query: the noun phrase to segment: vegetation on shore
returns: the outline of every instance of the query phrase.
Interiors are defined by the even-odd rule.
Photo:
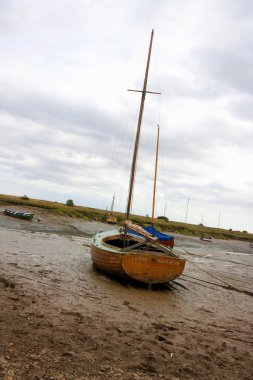
[[[85,220],[105,222],[109,211],[82,206],[71,205],[71,207],[63,203],[47,201],[45,200],[31,199],[25,195],[23,196],[16,196],[0,194],[0,205],[21,205],[50,210],[51,211],[57,214]],[[167,221],[162,218],[157,218],[155,221],[155,227],[160,231],[175,233],[191,236],[212,236],[213,238],[224,239],[233,239],[245,241],[253,241],[253,234],[246,232],[228,230],[220,228],[208,227],[201,225],[188,224],[174,221]],[[146,225],[151,224],[151,218],[143,216],[131,215],[131,221],[139,225]],[[113,213],[117,218],[118,224],[123,224],[125,217],[125,213],[113,212]]]

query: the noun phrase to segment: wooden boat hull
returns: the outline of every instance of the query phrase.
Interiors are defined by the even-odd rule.
[[[124,252],[122,248],[115,247],[107,243],[117,240],[123,239],[123,235],[118,232],[120,231],[108,231],[106,232],[98,233],[93,238],[91,244],[91,254],[92,260],[95,266],[102,271],[121,277],[134,279],[141,282],[149,284],[164,283],[175,279],[181,275],[185,266],[185,260],[180,258],[175,255],[173,257],[163,252],[150,250],[151,251],[140,250],[134,249],[128,252]],[[138,237],[129,235],[128,237],[137,241],[142,241]]]
[[[12,210],[5,209],[4,211],[6,215],[22,219],[28,220],[32,220],[34,216],[34,214],[30,213],[21,212],[17,212]]]

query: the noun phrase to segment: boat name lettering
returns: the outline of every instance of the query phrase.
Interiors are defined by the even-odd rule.
[[[164,259],[157,259],[158,264],[159,263],[166,264],[173,264],[175,266],[179,265],[179,262],[174,261],[176,260]]]

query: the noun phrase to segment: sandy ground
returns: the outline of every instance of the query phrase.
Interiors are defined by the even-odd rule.
[[[215,240],[211,243],[202,242],[198,239],[176,236],[176,248],[189,261],[183,275],[173,283],[154,287],[152,291],[139,284],[116,280],[94,270],[90,255],[90,237],[93,233],[111,227],[100,223],[85,222],[58,216],[44,210],[36,211],[34,222],[22,221],[6,216],[0,212],[0,379],[17,380],[60,380],[111,379],[135,380],[166,379],[175,380],[198,379],[224,379],[249,380],[253,378],[253,309],[252,305],[253,285],[252,277],[253,259],[253,250],[247,242]],[[203,269],[214,277],[202,272],[199,268]],[[232,285],[230,290],[225,283]]]

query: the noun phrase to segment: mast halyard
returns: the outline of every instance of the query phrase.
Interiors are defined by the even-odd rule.
[[[133,189],[135,176],[136,166],[139,144],[141,126],[145,100],[146,93],[161,94],[156,92],[147,91],[147,85],[149,69],[152,46],[153,40],[154,30],[152,30],[151,35],[147,62],[144,80],[143,86],[143,90],[127,90],[130,91],[141,92],[142,94],[140,107],[137,128],[136,135],[135,144],[132,162],[130,179],[129,186],[129,191],[127,204],[126,217],[127,221],[129,218],[130,213],[133,194]]]
[[[154,181],[153,196],[152,213],[152,227],[154,223],[154,212],[155,208],[156,192],[156,183],[157,175],[158,157],[159,143],[160,127],[158,126],[157,136],[156,153],[155,168]]]

